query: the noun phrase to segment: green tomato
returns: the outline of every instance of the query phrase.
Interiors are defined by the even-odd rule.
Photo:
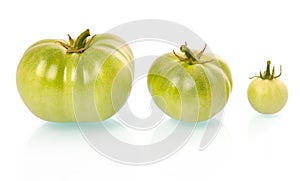
[[[183,55],[179,55],[173,51],[173,53],[168,53],[158,57],[152,65],[148,74],[148,89],[158,107],[168,115],[174,119],[188,121],[202,121],[207,120],[222,110],[226,104],[230,95],[232,88],[232,78],[230,70],[226,62],[219,57],[212,54],[204,53],[206,46],[202,51],[194,50],[190,50],[186,44],[179,47]]]
[[[104,120],[112,116],[120,109],[127,99],[129,95],[133,78],[133,56],[130,48],[123,40],[115,35],[109,34],[98,34],[90,37],[89,30],[85,30],[75,41],[69,35],[69,42],[62,40],[53,39],[41,40],[29,47],[24,54],[17,69],[17,88],[24,102],[31,112],[43,120],[58,122],[87,121],[95,121]]]
[[[281,80],[277,79],[281,74],[281,73],[277,76],[273,75],[275,74],[274,68],[273,66],[272,74],[270,68],[271,61],[267,61],[267,68],[263,75],[260,71],[260,76],[255,76],[251,78],[256,78],[250,84],[248,88],[248,99],[251,105],[254,109],[260,113],[267,114],[272,114],[278,112],[283,108],[286,103],[288,99],[288,90],[286,86]]]

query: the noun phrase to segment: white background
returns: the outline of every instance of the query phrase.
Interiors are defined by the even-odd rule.
[[[274,1],[233,1],[214,0],[200,1],[128,1],[95,1],[89,0],[79,1],[75,0],[69,1],[53,0],[49,1],[19,0],[2,1],[0,8],[1,28],[0,42],[1,58],[0,74],[1,86],[0,102],[1,114],[0,143],[0,180],[24,180],[28,181],[67,180],[208,180],[299,180],[300,145],[300,125],[298,113],[299,107],[299,56],[300,46],[299,5],[296,0]],[[143,166],[134,166],[124,165],[112,161],[99,154],[89,146],[83,138],[75,125],[69,124],[64,125],[47,123],[32,115],[23,103],[17,91],[15,77],[16,69],[22,55],[28,46],[41,39],[50,38],[66,38],[67,33],[75,36],[88,27],[92,34],[104,32],[116,26],[130,21],[149,18],[169,20],[187,27],[199,35],[209,46],[214,52],[224,58],[231,67],[234,81],[234,88],[227,106],[222,128],[220,132],[210,146],[202,152],[198,150],[199,140],[193,139],[181,150],[169,158],[155,164]],[[265,63],[269,58],[276,66],[283,65],[283,74],[281,78],[286,84],[289,90],[289,101],[282,111],[275,115],[269,116],[260,115],[253,110],[247,100],[247,87],[250,82],[248,78],[265,68]],[[148,102],[149,95],[143,80],[133,86],[133,93],[140,92],[131,96],[129,101],[139,100],[136,107],[136,114],[149,112],[148,107],[143,105]],[[147,54],[147,45],[143,53]],[[203,131],[200,126],[198,132]],[[139,89],[144,91],[135,91]]]

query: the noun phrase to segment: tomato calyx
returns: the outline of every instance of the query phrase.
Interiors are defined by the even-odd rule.
[[[88,48],[90,43],[94,36],[92,38],[88,39],[86,39],[90,36],[90,32],[89,29],[87,29],[78,36],[75,40],[71,38],[72,37],[68,34],[69,39],[69,43],[65,43],[61,41],[56,41],[59,43],[65,48],[67,49],[67,53],[82,53]]]
[[[271,73],[271,71],[270,64],[271,66],[271,62],[269,59],[267,62],[266,72],[265,70],[263,74],[262,73],[260,70],[260,75],[258,76],[254,76],[249,78],[251,79],[256,78],[260,78],[264,80],[267,80],[265,79],[270,80],[275,79],[281,76],[282,72],[282,67],[280,64],[280,72],[276,77],[275,74],[275,66],[273,66],[272,71]]]
[[[195,53],[191,50],[189,49],[186,42],[185,43],[185,44],[180,46],[180,51],[184,53],[184,57],[179,55],[173,50],[173,54],[181,61],[186,63],[190,65],[197,64],[201,64],[206,63],[211,61],[202,61],[201,62],[201,57],[206,49],[207,45],[206,43],[204,47],[196,56]],[[212,61],[214,60],[210,60]]]

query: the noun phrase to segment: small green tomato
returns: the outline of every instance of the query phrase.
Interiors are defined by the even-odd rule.
[[[230,96],[232,88],[232,78],[230,69],[226,62],[221,58],[213,54],[205,53],[206,46],[201,50],[194,50],[188,48],[187,44],[180,46],[180,54],[176,53],[175,51],[167,53],[157,58],[153,63],[148,74],[148,89],[158,107],[168,115],[174,119],[186,121],[204,121],[210,119],[224,108]]]
[[[281,76],[282,70],[281,65],[280,68],[280,74],[276,76],[275,75],[275,69],[273,66],[272,73],[270,68],[271,62],[272,61],[267,61],[267,66],[266,71],[262,74],[260,71],[260,75],[251,77],[250,79],[255,78],[250,84],[248,88],[248,99],[252,107],[257,111],[264,114],[271,114],[279,112],[284,106],[286,103],[288,99],[288,90],[286,86],[281,80],[277,79],[277,78]]]

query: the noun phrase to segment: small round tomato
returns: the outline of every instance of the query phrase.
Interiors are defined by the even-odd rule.
[[[257,111],[264,114],[271,114],[275,113],[279,111],[283,108],[286,103],[288,99],[288,90],[286,86],[282,81],[277,78],[281,76],[281,66],[280,69],[280,74],[276,76],[275,75],[275,69],[273,66],[272,73],[270,68],[271,62],[272,61],[267,61],[267,66],[266,70],[263,75],[260,71],[260,75],[258,76],[251,77],[251,78],[255,78],[250,84],[248,88],[248,99],[252,107]]]
[[[148,89],[158,107],[168,115],[174,119],[188,121],[202,121],[207,120],[223,109],[227,102],[232,89],[232,78],[230,70],[226,62],[219,57],[212,54],[205,53],[206,44],[203,50],[192,50],[187,47],[187,44],[180,46],[180,54],[174,51],[163,55],[157,58],[152,65],[148,74]]]
[[[39,41],[28,48],[22,58],[17,69],[17,88],[24,102],[30,110],[33,113],[40,118],[49,121],[60,122],[83,121],[94,121],[105,120],[117,112],[126,101],[130,91],[133,78],[133,55],[128,45],[120,38],[114,35],[105,33],[91,36],[89,30],[86,30],[74,40],[69,35],[69,42],[63,40],[53,39],[48,39]]]

